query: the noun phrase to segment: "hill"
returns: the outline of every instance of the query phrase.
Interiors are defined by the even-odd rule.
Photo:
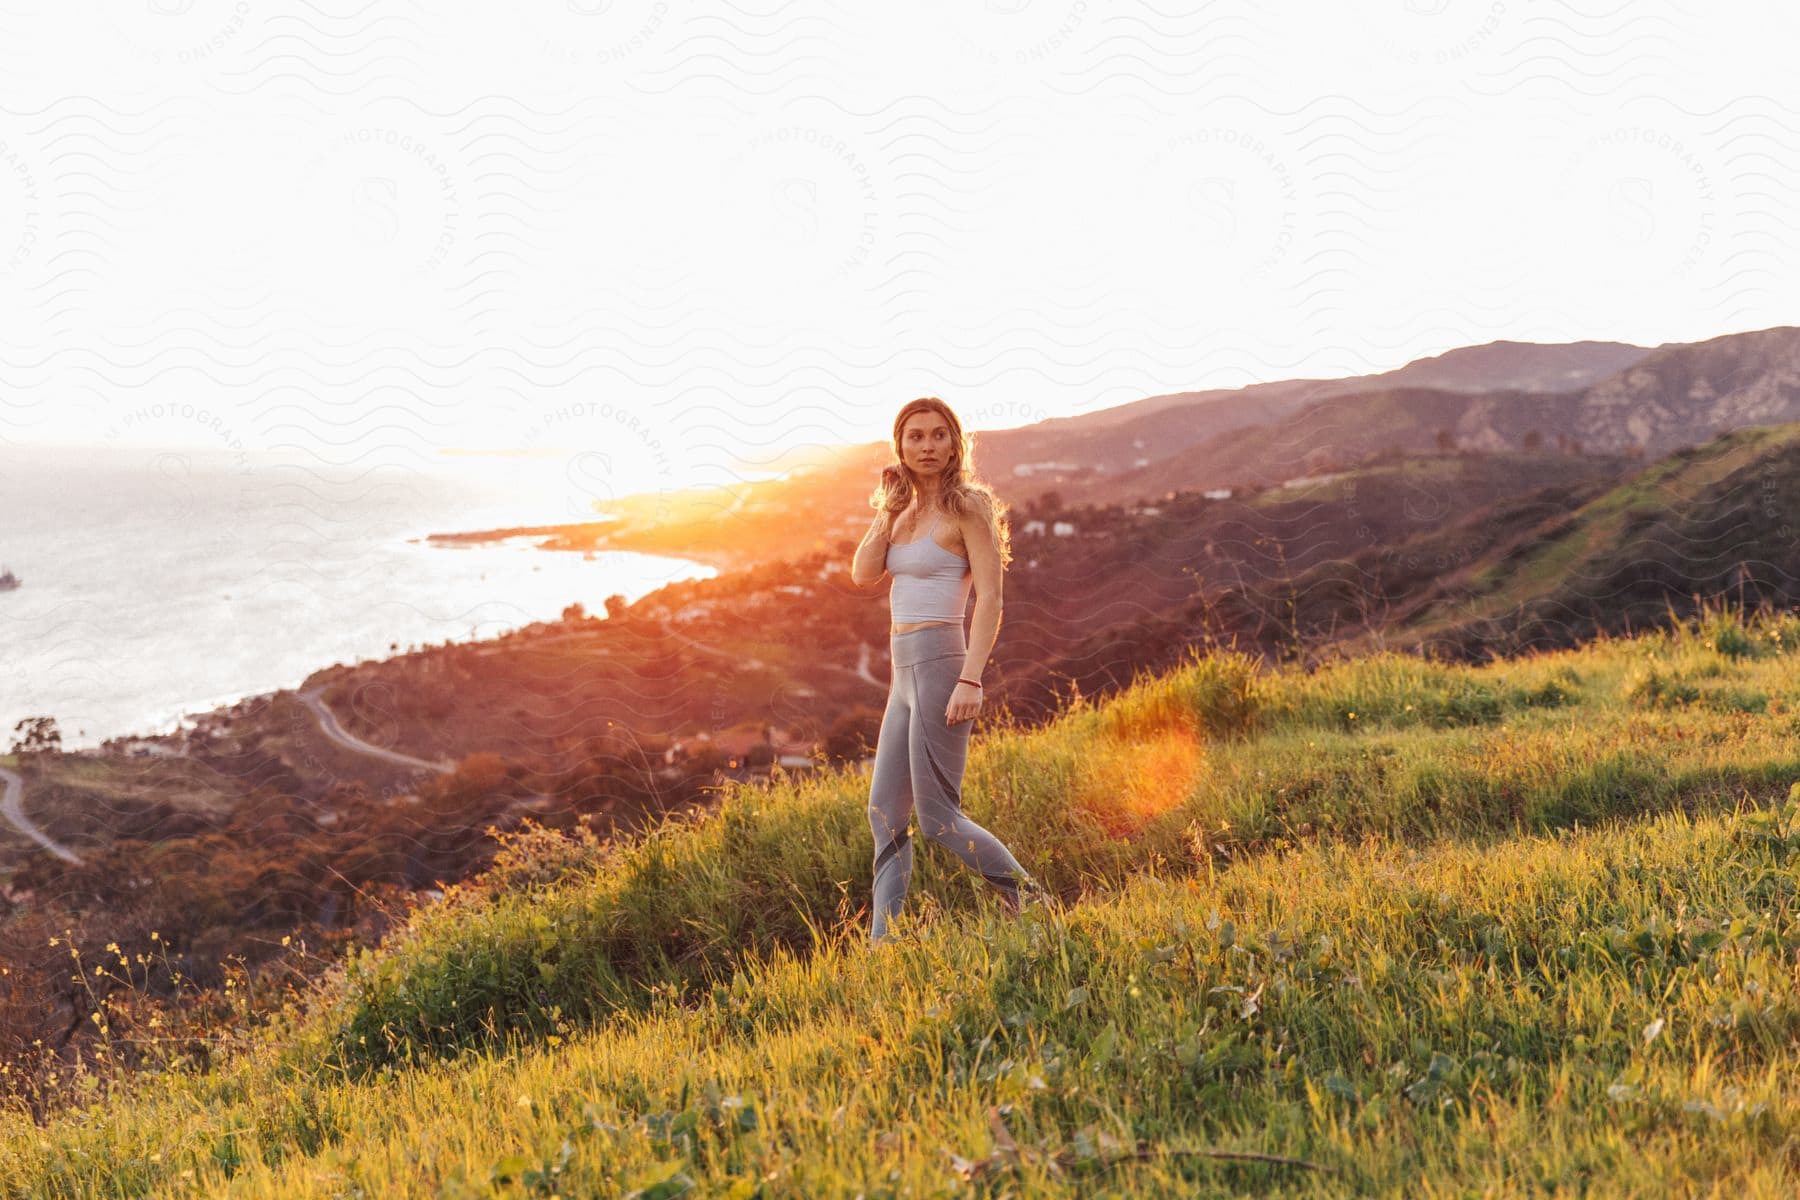
[[[1571,435],[1598,450],[1616,450],[1636,446],[1652,458],[1742,426],[1776,424],[1800,419],[1800,327],[1777,328],[1722,336],[1700,342],[1662,346],[1629,367],[1589,387],[1581,394]]]
[[[1477,667],[1379,655],[1304,671],[1209,653],[1039,729],[1000,731],[972,746],[965,803],[1061,896],[1062,906],[1008,919],[937,846],[925,845],[897,945],[867,948],[865,780],[852,772],[732,790],[717,813],[609,850],[550,836],[513,852],[260,1026],[241,1015],[218,1066],[105,1083],[92,1067],[41,1127],[23,1114],[0,1115],[0,1188],[11,1194],[435,1194],[804,1195],[940,1193],[980,1179],[1043,1195],[1088,1194],[1100,1182],[1130,1194],[1476,1192],[1507,1186],[1791,1194],[1800,990],[1790,963],[1800,944],[1800,803],[1791,744],[1800,716],[1800,614],[1710,614],[1683,628]]]
[[[1653,348],[1606,342],[1551,344],[1504,342],[1460,348],[1383,373],[1339,379],[1303,379],[1153,396],[1098,412],[979,434],[976,469],[1018,510],[1053,495],[1052,507],[1156,502],[1178,492],[1277,484],[1288,478],[1346,469],[1372,454],[1458,449],[1497,452],[1538,450],[1651,459],[1739,426],[1800,420],[1800,327],[1781,327]],[[624,498],[609,521],[566,527],[549,544],[571,549],[611,547],[680,554],[684,548],[737,565],[822,551],[867,528],[867,498],[890,451],[880,442],[800,456],[786,477],[711,491]]]
[[[1463,395],[1508,388],[1556,395],[1578,390],[1652,353],[1648,348],[1608,342],[1542,344],[1499,341],[1424,358],[1392,371],[1348,378],[1289,380],[1153,396],[1093,413],[979,433],[978,468],[1015,507],[1058,488],[1067,502],[1118,503],[1222,483],[1183,468],[1135,478],[1131,473],[1223,434],[1257,425],[1273,425],[1320,401],[1381,389],[1434,389]],[[432,538],[448,542],[539,534],[543,545],[564,550],[611,548],[706,557],[733,568],[821,551],[843,538],[858,538],[871,516],[865,502],[891,452],[881,441],[841,449],[788,452],[777,465],[789,468],[781,477],[734,485],[623,497],[594,521],[559,526],[438,533]],[[1307,473],[1295,468],[1282,477]]]
[[[1008,578],[1003,633],[993,657],[1007,704],[1024,720],[1055,709],[1070,680],[1091,696],[1118,686],[1138,671],[1171,667],[1187,645],[1213,633],[1240,635],[1245,648],[1274,655],[1282,641],[1272,620],[1211,629],[1199,618],[1209,605],[1285,591],[1287,581],[1433,536],[1520,493],[1596,494],[1633,465],[1619,456],[1506,453],[1389,453],[1374,454],[1350,469],[1216,498],[1188,490],[1154,505],[1067,508],[1058,514],[1078,531],[1071,537],[1015,536],[1016,559]],[[1354,616],[1365,625],[1385,611],[1378,605]],[[1313,623],[1314,635],[1326,641],[1342,632]],[[1520,527],[1517,516],[1476,530]],[[1423,561],[1446,563],[1441,549]]]
[[[1416,360],[1392,371],[1343,378],[1290,380],[1154,396],[1081,416],[1048,419],[1025,428],[994,434],[996,458],[1010,470],[1015,463],[1070,458],[1112,477],[1134,470],[1140,458],[1152,464],[1211,438],[1247,426],[1273,423],[1315,404],[1340,397],[1397,390],[1433,390],[1456,393],[1519,392],[1574,393],[1633,364],[1652,352],[1647,348],[1612,342],[1532,343],[1497,341]],[[1199,478],[1185,486],[1212,486],[1229,481]],[[1137,495],[1159,495],[1153,488]]]
[[[1543,429],[1572,424],[1573,396],[1503,391],[1480,395],[1425,388],[1400,388],[1353,393],[1311,403],[1274,420],[1245,425],[1198,442],[1156,463],[1115,476],[1087,480],[1062,492],[1066,499],[1089,500],[1127,496],[1155,497],[1184,488],[1267,487],[1293,477],[1341,470],[1375,453],[1422,452],[1460,447],[1496,451],[1522,449],[1527,435],[1537,431],[1539,442],[1547,439]],[[1473,412],[1492,413],[1475,436],[1466,430]]]
[[[1158,496],[1185,487],[1259,486],[1290,476],[1337,469],[1384,448],[1417,451],[1435,447],[1496,451],[1544,447],[1654,458],[1742,426],[1800,420],[1800,327],[1777,328],[1658,348],[1636,356],[1599,356],[1588,365],[1620,360],[1622,368],[1577,388],[1541,387],[1556,378],[1554,370],[1500,372],[1480,391],[1470,387],[1483,356],[1471,357],[1460,372],[1422,370],[1390,381],[1350,380],[1329,389],[1286,391],[1278,402],[1248,402],[1237,409],[1241,419],[1191,421],[1202,436],[1185,437],[1165,427],[1145,436],[1165,448],[1163,455],[1131,470],[1084,473],[1061,488],[1064,500],[1096,501]],[[1170,422],[1188,410],[1172,408],[1157,417]],[[1463,387],[1422,382],[1461,379]],[[1576,371],[1565,382],[1592,378]],[[1512,381],[1533,381],[1536,389]]]
[[[1385,472],[1403,479],[1433,460],[1402,457],[1309,486],[1318,501],[1303,533],[1290,521],[1284,543],[1304,547],[1310,534],[1319,544],[1287,573],[1272,571],[1198,591],[1182,603],[1148,607],[1064,642],[1037,647],[1034,672],[1009,682],[1028,698],[1070,689],[1101,695],[1140,670],[1164,670],[1190,645],[1229,645],[1276,659],[1295,654],[1307,661],[1384,649],[1476,663],[1498,655],[1572,647],[1600,635],[1628,633],[1696,613],[1704,601],[1729,598],[1739,608],[1800,602],[1800,424],[1739,429],[1644,467],[1631,460],[1578,457],[1596,470],[1564,475],[1512,473],[1520,456],[1447,456],[1441,469],[1466,483],[1413,494],[1389,486],[1385,505],[1413,496],[1415,514],[1372,526],[1388,536],[1363,543],[1346,536],[1348,513],[1383,512],[1383,490],[1369,481]]]
[[[1398,606],[1386,635],[1389,644],[1469,657],[1511,648],[1568,647],[1601,633],[1621,633],[1655,623],[1671,612],[1690,616],[1699,597],[1729,596],[1739,605],[1788,607],[1800,597],[1800,422],[1739,429],[1669,455],[1569,511],[1552,512],[1433,581],[1412,604]],[[1478,514],[1460,527],[1465,540],[1484,519]]]

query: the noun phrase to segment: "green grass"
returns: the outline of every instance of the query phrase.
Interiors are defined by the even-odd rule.
[[[1698,1190],[1791,1195],[1795,1171],[1796,885],[1800,878],[1800,685],[1792,681],[1800,618],[1747,621],[1711,612],[1688,628],[1472,669],[1389,655],[1276,674],[1229,653],[1200,658],[1042,729],[986,731],[971,747],[964,806],[1070,903],[1012,922],[948,853],[922,842],[899,944],[867,948],[867,778],[845,773],[731,790],[714,817],[672,824],[621,850],[521,843],[485,885],[459,888],[377,952],[363,954],[239,1058],[208,1075],[140,1078],[112,1099],[39,1128],[0,1117],[0,1192],[32,1195],[311,1194],[759,1195],[1096,1194],[1390,1194]],[[1227,1160],[1229,1150],[1303,1162]]]
[[[1412,457],[1397,463],[1386,463],[1340,471],[1299,472],[1298,478],[1316,474],[1332,474],[1337,478],[1293,487],[1275,486],[1253,496],[1249,502],[1252,507],[1291,503],[1302,500],[1314,503],[1335,503],[1353,499],[1359,486],[1391,478],[1403,478],[1417,486],[1441,486],[1461,481],[1470,469],[1464,460],[1448,455],[1440,457]]]
[[[1710,440],[1702,447],[1659,460],[1572,513],[1570,526],[1555,537],[1539,540],[1521,558],[1489,564],[1470,579],[1481,600],[1474,613],[1497,614],[1554,590],[1555,585],[1592,571],[1594,557],[1613,547],[1633,513],[1669,515],[1696,500],[1705,491],[1745,467],[1800,438],[1800,422],[1737,429]]]

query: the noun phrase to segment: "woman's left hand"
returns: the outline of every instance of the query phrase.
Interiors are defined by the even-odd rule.
[[[946,711],[946,724],[952,724],[975,717],[979,713],[983,694],[982,689],[960,681],[952,693]]]

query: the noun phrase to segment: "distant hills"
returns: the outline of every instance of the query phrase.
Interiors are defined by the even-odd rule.
[[[1800,606],[1800,421],[1734,430],[1646,465],[1620,456],[1549,457],[1533,472],[1517,453],[1376,461],[1300,492],[1316,503],[1303,520],[1281,490],[1263,493],[1255,506],[1275,522],[1291,517],[1284,546],[1291,571],[1256,570],[1257,556],[1241,582],[1199,589],[1183,604],[1146,603],[1132,616],[1087,630],[1069,644],[1041,642],[1016,660],[1036,664],[1010,679],[1027,715],[1074,683],[1091,696],[1128,681],[1137,670],[1165,670],[1192,644],[1231,644],[1278,659],[1291,651],[1308,660],[1385,648],[1468,662],[1574,646],[1601,634],[1621,635],[1698,613],[1696,598],[1721,598],[1733,605]],[[1359,546],[1347,531],[1352,508],[1367,519],[1366,536],[1385,530],[1388,538]]]
[[[1686,596],[1741,585],[1746,598],[1792,603],[1797,564],[1790,539],[1800,482],[1787,432],[1763,429],[1800,421],[1800,328],[1784,327],[1648,348],[1610,342],[1539,344],[1502,341],[1450,351],[1383,374],[1336,380],[1293,380],[1150,397],[1103,412],[977,434],[976,469],[1012,504],[1015,561],[1007,583],[1006,627],[994,656],[1019,707],[1051,709],[1058,684],[1124,682],[1134,668],[1167,666],[1184,644],[1232,637],[1270,651],[1371,641],[1474,659],[1536,645],[1559,645],[1683,607]],[[846,558],[870,519],[867,499],[889,449],[873,442],[781,478],[720,493],[626,498],[617,528],[593,543],[635,549],[721,553],[743,563]],[[1075,536],[1031,536],[1028,517],[1066,520]]]
[[[1496,343],[1419,361],[1397,372],[1351,380],[1258,385],[1228,393],[1194,393],[1191,402],[1160,404],[1141,417],[1101,426],[1085,443],[1084,453],[1046,441],[1032,451],[1090,468],[1061,473],[1057,491],[1064,502],[1114,502],[1192,487],[1261,485],[1350,464],[1381,449],[1418,450],[1447,447],[1495,451],[1542,445],[1546,448],[1655,457],[1739,426],[1800,419],[1800,328],[1783,327],[1646,350],[1610,342],[1530,347],[1517,343]],[[1476,386],[1484,366],[1493,369],[1487,387]],[[999,435],[988,435],[981,445],[991,453]],[[1148,463],[1125,459],[1126,444]],[[1078,418],[1064,427],[1070,435],[1082,432]]]
[[[1353,466],[1376,453],[1452,449],[1622,455],[1647,461],[1739,426],[1800,420],[1800,327],[1779,328],[1648,348],[1613,342],[1546,344],[1500,341],[1448,351],[1384,373],[1335,380],[1301,379],[1154,396],[1099,412],[977,434],[976,467],[1016,509],[1054,492],[1058,507],[1152,501],[1185,490],[1256,487]],[[867,497],[890,450],[880,441],[827,455],[787,477],[719,491],[631,497],[613,507],[625,521],[593,545],[676,553],[686,547],[746,562],[801,556],[859,536],[869,520]]]
[[[1388,633],[1390,643],[1427,646],[1456,657],[1490,657],[1504,648],[1568,647],[1599,632],[1619,634],[1663,621],[1669,610],[1691,616],[1694,596],[1728,596],[1732,602],[1788,607],[1800,603],[1800,421],[1730,430],[1698,446],[1685,447],[1631,475],[1571,511],[1553,512],[1431,584]],[[1481,522],[1479,515],[1461,525],[1465,541]]]
[[[1229,469],[1189,478],[1183,468],[1140,476],[1130,474],[1143,466],[1149,467],[1231,432],[1255,426],[1272,426],[1329,400],[1399,391],[1468,394],[1506,391],[1563,395],[1582,390],[1653,353],[1647,348],[1612,342],[1546,344],[1498,341],[1421,359],[1393,371],[1349,378],[1292,380],[1155,396],[1083,416],[1050,419],[1023,429],[984,434],[980,440],[985,468],[1010,476],[1021,463],[1071,461],[1109,476],[1109,483],[1078,489],[1083,500],[1123,499],[1156,494],[1174,480],[1188,487],[1217,487],[1239,481]],[[1188,462],[1205,469],[1205,457]]]

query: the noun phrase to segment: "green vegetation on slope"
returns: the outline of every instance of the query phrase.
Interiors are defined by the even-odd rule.
[[[1186,1196],[1232,1185],[1271,1194],[1566,1188],[1602,1180],[1612,1195],[1729,1182],[1749,1195],[1781,1195],[1795,1177],[1794,1041],[1800,1022],[1792,980],[1800,804],[1775,814],[1660,816],[1637,826],[1500,842],[1311,844],[1243,864],[1208,884],[1144,876],[1074,914],[937,929],[874,954],[852,939],[832,939],[804,962],[782,952],[684,1008],[668,998],[607,1028],[364,1083],[277,1081],[267,1070],[174,1083],[88,1125],[62,1123],[44,1136],[50,1154],[16,1155],[4,1168],[38,1195],[213,1193],[231,1179],[241,1195],[400,1194],[410,1180],[443,1195],[480,1195],[508,1179],[526,1194],[762,1195],[936,1194],[955,1178],[1012,1174],[1025,1194],[1074,1194],[1082,1179],[1102,1174],[1125,1194]],[[1278,1164],[1211,1157],[1217,1151],[1280,1156]]]
[[[688,1180],[708,1195],[928,1194],[966,1177],[1014,1171],[1027,1192],[1074,1195],[1077,1177],[1100,1171],[1125,1192],[1175,1195],[1222,1187],[1317,1193],[1567,1185],[1598,1176],[1623,1193],[1672,1176],[1774,1195],[1792,1167],[1795,996],[1797,808],[1776,806],[1799,774],[1795,615],[1744,623],[1716,613],[1693,628],[1473,669],[1387,656],[1270,675],[1238,656],[1208,656],[1038,731],[1000,731],[972,748],[965,802],[1075,906],[1006,920],[943,852],[922,846],[901,944],[872,951],[863,943],[869,850],[861,776],[734,790],[712,820],[672,826],[614,854],[569,852],[543,869],[514,857],[345,972],[337,993],[214,1075],[141,1080],[108,1104],[37,1130],[9,1117],[0,1188],[50,1196],[218,1190],[229,1175],[246,1195],[420,1188],[474,1196],[503,1174],[515,1192],[676,1196]],[[1206,1148],[1283,1155],[1315,1166],[1176,1154]]]
[[[1577,510],[1546,536],[1534,536],[1517,554],[1481,565],[1469,580],[1480,598],[1473,613],[1493,616],[1532,601],[1601,584],[1615,576],[1628,559],[1647,555],[1643,536],[1628,543],[1628,537],[1660,524],[1672,527],[1665,540],[1689,540],[1673,530],[1704,517],[1695,506],[1723,507],[1749,525],[1765,521],[1765,515],[1748,510],[1748,480],[1742,474],[1791,458],[1800,440],[1800,423],[1741,428],[1665,457]]]

